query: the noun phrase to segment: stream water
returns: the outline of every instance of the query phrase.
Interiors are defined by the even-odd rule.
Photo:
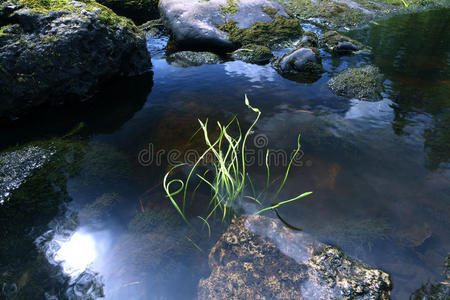
[[[34,140],[64,135],[81,121],[84,125],[76,137],[89,143],[91,149],[81,163],[81,173],[67,180],[67,193],[71,199],[62,215],[55,217],[45,232],[35,241],[36,253],[14,270],[5,271],[7,262],[0,262],[3,277],[18,271],[20,280],[2,285],[3,296],[13,299],[17,288],[42,291],[48,299],[64,298],[79,299],[96,298],[103,294],[109,299],[195,299],[199,278],[208,276],[207,254],[223,228],[219,223],[211,238],[197,235],[179,221],[161,187],[161,182],[168,169],[169,151],[173,149],[184,155],[188,149],[198,150],[199,146],[187,142],[198,127],[197,119],[226,122],[237,114],[243,128],[248,128],[256,115],[244,105],[244,94],[248,95],[251,104],[262,111],[262,116],[249,138],[249,146],[259,158],[265,145],[273,151],[290,153],[297,145],[297,135],[301,133],[302,159],[292,170],[281,198],[287,198],[309,190],[314,192],[311,196],[280,208],[279,213],[291,224],[327,243],[343,249],[345,253],[390,273],[394,284],[392,299],[405,299],[428,280],[439,280],[444,260],[450,250],[450,151],[450,10],[442,9],[413,15],[399,15],[347,34],[373,48],[371,53],[336,58],[322,51],[326,73],[314,83],[299,83],[283,78],[269,65],[262,66],[236,61],[225,61],[219,64],[182,68],[168,64],[164,57],[165,36],[147,41],[152,55],[153,75],[106,86],[96,102],[57,110],[57,117],[43,110],[25,120],[6,125],[2,131],[1,148]],[[350,66],[361,66],[370,63],[376,65],[386,77],[383,100],[376,102],[343,99],[332,94],[326,84],[333,75]],[[257,186],[266,179],[264,165],[256,160],[250,171]],[[97,219],[92,204],[99,196],[103,203],[115,204]],[[200,193],[197,204],[191,206],[192,216],[199,212],[206,201]],[[274,177],[284,174],[281,160],[271,166]]]

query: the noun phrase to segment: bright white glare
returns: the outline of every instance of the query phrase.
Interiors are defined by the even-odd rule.
[[[64,242],[60,242],[61,248],[57,252],[55,258],[56,262],[61,260],[64,272],[72,276],[77,276],[83,272],[97,257],[97,253],[94,239],[89,235],[76,232],[68,241]]]

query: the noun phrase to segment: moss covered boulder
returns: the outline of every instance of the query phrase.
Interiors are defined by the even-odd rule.
[[[113,10],[117,14],[131,19],[137,24],[142,24],[147,21],[159,18],[158,0],[97,0],[97,2]]]
[[[161,0],[159,6],[162,18],[167,26],[172,32],[176,43],[181,47],[194,48],[235,49],[247,44],[257,44],[269,47],[273,47],[278,44],[301,36],[302,29],[298,20],[294,18],[280,5],[268,0],[188,0],[184,1],[174,0]]]
[[[352,54],[363,49],[363,45],[360,43],[335,31],[326,32],[321,38],[320,41],[321,46],[325,48],[327,51],[336,55],[347,55]]]
[[[288,52],[279,58],[274,62],[274,66],[277,71],[282,75],[295,80],[304,81],[313,81],[317,80],[324,71],[322,65],[320,54],[317,48],[301,47]]]
[[[329,81],[328,85],[335,94],[347,98],[355,98],[367,101],[377,101],[381,99],[381,93],[383,90],[383,77],[377,67],[369,66],[371,65],[360,68],[351,68],[347,69],[336,76]]]
[[[388,274],[382,271],[351,259],[338,249],[321,243],[305,233],[294,231],[286,227],[278,220],[260,216],[243,216],[234,220],[228,229],[212,249],[209,256],[209,264],[212,272],[208,278],[200,280],[198,291],[198,299],[361,299],[390,299],[391,282]]]
[[[293,12],[299,18],[309,23],[315,24],[323,28],[336,30],[339,29],[354,28],[366,24],[371,21],[382,18],[389,15],[405,12],[410,12],[439,7],[448,7],[450,3],[448,0],[355,0],[274,0]]]
[[[273,58],[273,54],[271,50],[267,47],[259,45],[254,44],[250,44],[236,50],[232,53],[232,58],[236,60],[240,60],[249,63],[260,64],[264,64],[269,63],[272,58]]]
[[[304,33],[302,38],[298,45],[298,47],[311,47],[318,48],[319,46],[319,41],[318,37],[316,33],[312,31],[308,31]]]
[[[69,101],[83,99],[92,95],[99,85],[119,75],[133,75],[148,71],[151,66],[150,58],[146,48],[145,39],[137,28],[130,20],[116,15],[109,9],[90,0],[77,1],[61,0],[12,0],[0,2],[0,88],[0,115],[21,113],[25,110],[41,104],[58,104]]]

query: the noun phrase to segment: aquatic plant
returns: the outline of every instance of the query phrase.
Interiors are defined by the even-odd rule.
[[[300,149],[300,134],[297,141],[297,148],[290,160],[279,187],[273,192],[268,192],[271,187],[269,161],[269,150],[266,151],[265,163],[267,171],[266,188],[257,195],[253,184],[247,172],[247,164],[245,160],[245,150],[247,139],[260,117],[262,111],[251,106],[246,95],[245,98],[245,105],[258,115],[246,132],[242,133],[241,127],[236,116],[226,125],[216,122],[220,132],[215,140],[211,140],[208,133],[208,119],[204,123],[199,119],[200,127],[195,134],[202,132],[207,148],[191,167],[186,179],[184,180],[178,178],[169,180],[169,177],[175,169],[188,165],[184,163],[173,166],[166,174],[163,181],[163,186],[167,197],[185,222],[189,224],[185,210],[190,184],[196,176],[200,182],[193,188],[191,198],[194,199],[195,193],[202,183],[208,185],[211,194],[206,217],[198,216],[208,227],[209,233],[210,231],[209,219],[217,212],[221,212],[222,222],[228,217],[234,217],[237,209],[245,198],[261,206],[269,199],[273,205],[258,210],[253,214],[258,214],[271,209],[276,209],[280,206],[296,201],[312,193],[308,192],[287,200],[275,203],[287,180],[293,162]],[[208,162],[209,168],[203,173],[197,172],[201,163],[208,155],[212,155],[213,159]],[[237,126],[239,136],[233,137],[228,131],[233,124]],[[179,184],[178,190],[171,191],[172,184]],[[174,198],[181,194],[181,203]],[[248,190],[252,191],[248,195]]]

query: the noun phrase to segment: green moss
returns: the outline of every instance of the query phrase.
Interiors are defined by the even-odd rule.
[[[267,47],[271,47],[281,42],[291,39],[298,38],[302,32],[302,27],[297,19],[286,18],[281,16],[276,16],[271,23],[265,22],[256,22],[249,28],[239,28],[236,22],[231,20],[217,27],[228,34],[231,41],[237,44],[243,45],[248,44],[254,44],[263,45]]]
[[[329,81],[329,86],[333,92],[340,96],[348,98],[356,98],[369,101],[378,101],[381,97],[380,93],[383,89],[382,81],[383,77],[379,72],[378,68],[371,66],[367,66],[362,68],[351,68],[346,70]]]
[[[245,46],[233,52],[232,57],[235,59],[240,60],[251,63],[256,63],[256,64],[260,63],[262,64],[267,63],[272,59],[273,55],[270,49],[264,46],[251,44]]]
[[[272,7],[263,7],[262,10],[264,12],[272,18],[276,18],[275,17],[278,12],[278,10]]]
[[[311,0],[278,0],[276,1],[285,6],[294,13],[294,14],[303,19],[311,19],[327,25],[327,27],[343,27],[347,26],[352,27],[362,23],[368,16],[358,9],[352,9],[345,4],[336,2],[329,0],[319,0],[315,1]]]
[[[83,7],[76,7],[70,4],[71,0],[11,0],[17,3],[23,3],[34,12],[38,13],[47,14],[52,11],[80,12],[81,10],[94,11],[98,10],[98,16],[101,23],[106,26],[111,27],[118,27],[116,26],[126,27],[132,30],[137,32],[138,30],[132,21],[126,18],[118,16],[110,9],[92,0],[78,0],[87,5]]]
[[[227,6],[221,6],[221,11],[225,14],[235,14],[238,10],[238,8],[234,0],[227,0]],[[236,0],[236,1],[240,1],[238,0]]]

